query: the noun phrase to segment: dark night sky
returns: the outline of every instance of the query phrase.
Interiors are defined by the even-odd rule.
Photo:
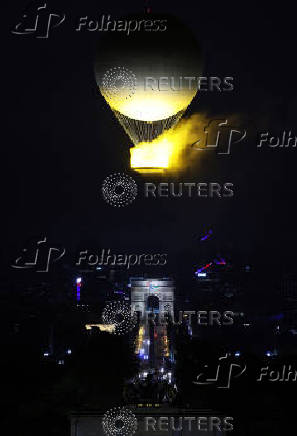
[[[202,46],[205,57],[204,75],[235,76],[235,91],[228,93],[205,93],[192,104],[188,114],[206,110],[211,116],[233,113],[254,125],[248,140],[228,158],[218,158],[214,153],[192,163],[190,171],[178,175],[177,181],[207,181],[232,182],[235,186],[235,198],[223,200],[177,200],[171,199],[145,200],[137,199],[131,206],[121,209],[112,208],[102,200],[100,192],[101,181],[108,175],[118,171],[129,172],[129,140],[103,99],[97,94],[93,68],[96,34],[74,32],[74,21],[57,29],[48,40],[39,40],[30,36],[18,37],[6,31],[7,49],[2,55],[2,68],[7,71],[7,77],[2,84],[2,107],[6,116],[2,158],[2,169],[5,204],[1,206],[8,223],[3,225],[2,254],[8,263],[29,237],[45,234],[49,239],[74,250],[79,244],[130,251],[135,248],[166,252],[178,257],[188,251],[199,254],[196,243],[198,237],[205,228],[213,225],[220,248],[230,254],[231,258],[244,262],[274,265],[288,260],[294,265],[296,241],[296,172],[297,150],[256,150],[256,133],[268,130],[275,135],[287,129],[297,136],[296,115],[296,45],[295,14],[287,8],[269,2],[255,6],[248,2],[233,4],[201,2],[154,1],[152,5],[154,12],[172,13],[188,25]],[[142,12],[142,1],[112,1],[48,2],[52,9],[63,11],[69,17],[110,15],[118,19],[122,14]],[[10,30],[19,19],[26,2],[15,1],[7,5],[6,21]]]

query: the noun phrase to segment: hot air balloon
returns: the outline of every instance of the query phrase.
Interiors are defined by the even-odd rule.
[[[189,30],[176,18],[169,16],[162,16],[149,14],[143,17],[133,16],[133,21],[142,22],[144,18],[153,24],[162,23],[158,30],[146,30],[144,25],[140,30],[130,33],[115,31],[104,35],[96,50],[95,71],[96,81],[101,93],[134,145],[143,144],[149,144],[162,134],[176,125],[197,93],[198,87],[197,77],[201,76],[202,70],[202,58],[200,48]],[[166,167],[166,149],[165,155],[161,153],[156,162],[149,162],[142,165],[148,167],[157,166]]]

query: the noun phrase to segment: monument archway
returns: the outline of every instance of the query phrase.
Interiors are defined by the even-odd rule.
[[[158,299],[159,305],[159,313],[161,317],[168,313],[173,317],[174,311],[174,293],[175,289],[173,280],[168,278],[130,278],[131,296],[131,313],[139,312],[142,317],[148,312],[151,312],[149,304],[150,301]]]

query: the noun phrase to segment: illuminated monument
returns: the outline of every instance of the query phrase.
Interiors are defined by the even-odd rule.
[[[131,309],[132,313],[139,312],[142,318],[144,318],[146,313],[159,313],[160,318],[161,318],[168,313],[173,317],[174,309],[174,283],[172,279],[165,278],[159,279],[150,278],[146,279],[142,278],[130,278],[131,290]]]
[[[172,344],[168,330],[168,318],[166,322],[166,315],[173,318],[174,314],[174,280],[167,278],[139,278],[130,278],[131,296],[131,313],[137,312],[139,315],[140,323],[135,345],[135,353],[138,357],[140,361],[140,365],[139,380],[145,380],[149,375],[155,382],[162,381],[166,381],[169,385],[174,384],[173,373],[174,358],[172,348]]]
[[[174,406],[172,402],[175,398],[176,386],[173,374],[174,360],[171,351],[171,341],[168,326],[161,323],[151,324],[146,322],[146,314],[158,314],[160,319],[167,313],[173,315],[174,305],[174,294],[175,288],[173,280],[168,278],[130,278],[131,298],[131,310],[140,313],[140,322],[135,347],[135,351],[140,360],[140,373],[130,382],[134,392],[140,393],[136,400],[125,401],[129,410],[133,413],[137,420],[138,427],[135,436],[146,436],[152,433],[156,436],[161,436],[165,434],[160,428],[158,423],[167,419],[170,424],[173,418],[178,427],[169,426],[165,433],[169,436],[185,435],[183,436],[204,435],[214,436],[227,434],[224,430],[217,432],[217,426],[217,422],[223,422],[224,417],[209,409],[192,409]],[[108,434],[104,432],[102,424],[106,411],[103,404],[103,410],[87,410],[71,414],[71,436],[119,436],[128,434],[124,426],[122,432],[116,428],[116,432]],[[203,417],[204,426],[202,431],[186,426],[186,420],[198,421],[198,417]],[[156,423],[154,430],[149,432],[145,422]],[[119,420],[116,415],[112,420],[115,424]],[[130,422],[123,422],[128,428]],[[207,425],[213,421],[216,425]],[[210,431],[205,431],[208,426]]]

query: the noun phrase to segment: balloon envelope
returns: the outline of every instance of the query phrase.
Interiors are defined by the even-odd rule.
[[[202,58],[200,48],[189,30],[175,18],[169,16],[149,15],[140,17],[133,16],[134,21],[148,20],[154,22],[163,22],[163,30],[153,31],[140,30],[129,33],[116,31],[107,33],[98,45],[96,52],[95,71],[96,81],[102,94],[122,126],[135,145],[141,142],[150,142],[161,134],[175,125],[179,120],[196,94],[198,89],[197,77],[201,76],[202,68]]]

